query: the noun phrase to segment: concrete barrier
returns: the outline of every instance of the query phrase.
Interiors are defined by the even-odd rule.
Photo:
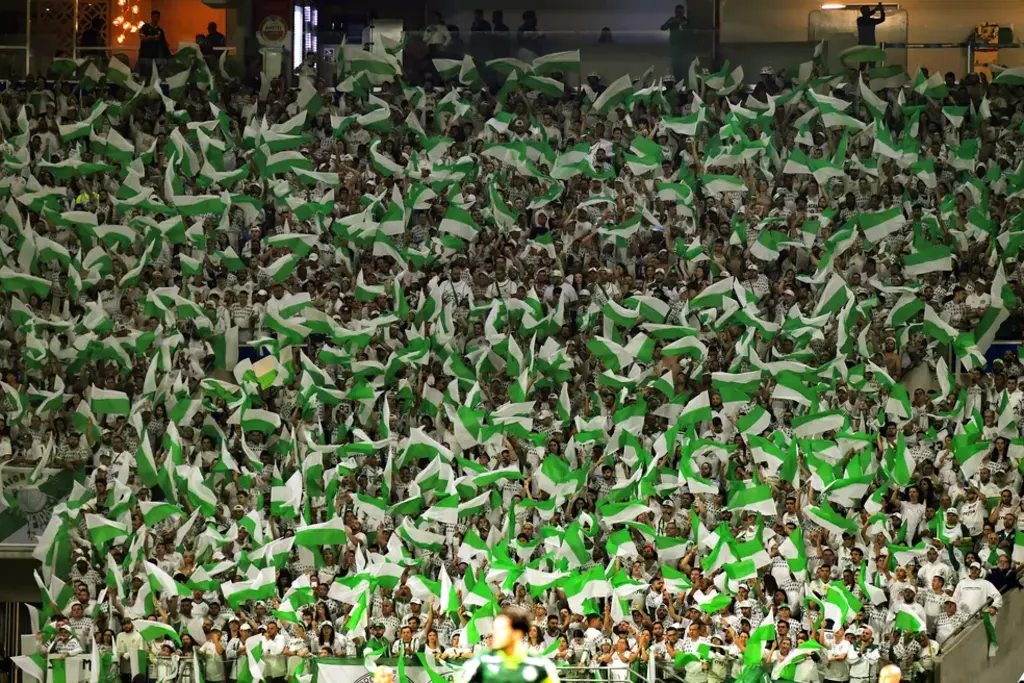
[[[1017,590],[1004,594],[1002,608],[994,620],[999,647],[995,657],[989,657],[988,636],[980,618],[972,619],[967,627],[948,641],[936,663],[935,683],[976,683],[980,682],[1017,683],[1024,671],[1024,592]]]

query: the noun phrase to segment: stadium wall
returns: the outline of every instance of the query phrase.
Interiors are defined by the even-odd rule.
[[[960,634],[953,637],[947,644],[947,649],[938,662],[935,683],[975,683],[979,681],[1006,682],[1018,681],[1024,671],[1024,649],[1021,645],[1021,634],[1024,630],[1024,591],[1016,590],[1004,594],[1002,608],[994,620],[999,647],[994,657],[989,657],[988,637],[984,626],[980,620],[975,620]]]
[[[679,0],[650,0],[640,3],[623,0],[591,0],[584,4],[575,0],[548,0],[542,4],[529,0],[427,0],[428,22],[433,20],[432,13],[439,10],[447,21],[468,32],[475,8],[484,10],[486,19],[490,22],[492,10],[503,10],[505,22],[514,33],[522,22],[521,16],[525,10],[535,10],[540,30],[548,33],[559,32],[594,33],[594,42],[603,26],[611,28],[613,33],[655,31],[673,14],[676,4],[688,4]],[[712,28],[713,0],[691,0],[688,8],[691,27]]]
[[[208,22],[216,22],[221,33],[226,32],[226,10],[207,6],[200,0],[151,0],[147,3],[149,11],[156,10],[161,11],[161,23],[172,51],[176,50],[180,42],[193,42],[197,33],[205,34]],[[149,15],[148,10],[143,17],[148,19]]]
[[[907,43],[963,42],[978,23],[989,22],[1006,27],[1016,27],[1019,41],[1024,34],[1024,3],[1019,0],[976,0],[969,2],[958,0],[900,0],[899,6],[907,15]],[[770,4],[759,0],[722,0],[722,23],[720,37],[722,43],[794,42],[808,40],[808,15],[822,5],[821,0],[774,0]],[[965,52],[958,49],[911,49],[907,57],[907,70],[912,73],[920,66],[953,72],[959,76],[965,73]],[[1024,49],[1001,50],[999,61],[1015,66],[1024,65]]]
[[[575,0],[549,0],[542,5],[526,0],[516,0],[510,4],[497,0],[426,0],[427,21],[432,21],[433,12],[441,11],[447,23],[455,24],[468,33],[474,8],[484,9],[487,20],[494,9],[503,9],[506,23],[514,33],[521,22],[522,12],[530,8],[537,12],[540,30],[553,37],[562,32],[579,34],[574,40],[559,38],[558,43],[578,42],[568,49],[595,44],[601,28],[610,27],[616,41],[630,44],[645,43],[654,63],[661,64],[660,54],[667,51],[667,35],[657,29],[672,13],[677,0],[654,0],[640,4],[629,0],[598,0],[582,5]],[[809,15],[821,7],[823,0],[721,0],[720,51],[726,58],[730,52],[748,52],[742,44],[802,43],[809,40]],[[901,0],[898,4],[907,17],[907,41],[913,43],[964,42],[978,23],[989,22],[1019,30],[1018,40],[1024,39],[1024,3],[1020,0]],[[906,59],[907,70],[911,72],[922,66],[963,75],[966,69],[966,53],[960,48],[930,49],[909,49]],[[687,3],[691,30],[697,32],[714,30],[714,0],[691,0]],[[1024,49],[1003,49],[998,60],[1012,66],[1024,66]],[[785,58],[793,57],[791,50],[778,51],[769,46],[761,52],[779,63],[772,66],[792,66]],[[706,52],[701,46],[694,50],[695,56]]]

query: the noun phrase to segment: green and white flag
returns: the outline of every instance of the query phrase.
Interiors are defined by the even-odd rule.
[[[521,84],[524,89],[532,90],[540,93],[548,97],[557,99],[562,97],[564,90],[564,84],[553,78],[540,76],[524,75],[520,80]]]
[[[35,679],[40,683],[45,683],[47,670],[47,656],[43,654],[34,654],[26,656],[12,656],[11,660],[25,675]]]
[[[727,507],[731,510],[746,510],[774,516],[778,514],[777,506],[773,498],[771,488],[767,483],[755,486],[750,486],[738,489],[730,495]]]
[[[847,425],[848,419],[844,412],[837,410],[824,411],[796,417],[792,421],[793,432],[798,438],[807,438],[823,434],[824,432],[841,430]]]
[[[625,102],[628,97],[633,93],[632,81],[629,75],[627,74],[614,81],[597,97],[593,104],[594,111],[601,115],[606,115],[613,110]]]
[[[943,344],[948,344],[953,342],[957,338],[960,333],[957,329],[951,326],[943,320],[941,318],[930,305],[924,303],[924,323],[922,327],[922,331],[925,336],[937,340]]]
[[[450,81],[455,79],[459,74],[462,65],[462,61],[458,60],[443,58],[436,58],[431,61],[443,81]]]
[[[105,548],[107,544],[116,539],[121,538],[126,538],[128,535],[128,528],[124,525],[110,520],[100,515],[89,513],[85,513],[85,519],[86,525],[93,545],[99,548]]]
[[[368,285],[365,281],[363,273],[361,269],[357,275],[357,279],[355,285],[355,297],[357,301],[363,302],[372,301],[380,297],[385,296],[386,292],[386,285]]]
[[[453,235],[467,241],[474,241],[480,229],[468,212],[454,204],[450,204],[443,219],[439,227],[439,232]]]
[[[147,527],[154,527],[166,519],[173,516],[183,517],[185,513],[176,505],[165,502],[161,502],[139,501],[138,504],[142,513],[144,522]],[[146,443],[148,447],[148,439]]]
[[[889,65],[869,70],[869,87],[874,92],[888,88],[901,88],[909,82],[909,78],[902,65]]]
[[[145,561],[143,566],[148,577],[150,589],[155,593],[162,592],[164,597],[168,599],[176,597],[186,597],[191,596],[192,592],[188,587],[175,581],[168,573],[151,562]]]
[[[886,450],[884,466],[891,480],[902,487],[911,486],[916,463],[906,447],[902,432],[900,432],[895,446]]]
[[[925,632],[925,623],[917,614],[905,607],[900,607],[896,614],[894,627],[898,630],[913,634]]]
[[[346,64],[348,73],[356,73],[365,72],[373,76],[382,77],[385,81],[402,73],[401,66],[395,57],[389,54],[363,50],[358,50],[347,54],[352,56],[346,60]]]
[[[297,517],[301,514],[303,498],[302,473],[297,471],[282,485],[275,485],[271,487],[271,514],[290,519]]]
[[[776,476],[780,469],[787,461],[787,452],[781,448],[775,442],[759,436],[754,433],[749,433],[747,440],[750,446],[751,458],[759,465],[764,465],[766,475],[772,477]]]
[[[283,319],[276,313],[270,312],[265,315],[264,320],[265,325],[278,334],[278,336],[289,344],[298,345],[302,344],[312,331],[309,327],[305,326],[301,318],[295,318]]]
[[[866,238],[871,242],[876,244],[889,235],[901,229],[905,222],[901,208],[897,206],[887,210],[857,215],[858,224],[864,232]]]
[[[900,384],[893,384],[890,390],[890,394],[884,411],[889,415],[896,417],[898,421],[904,421],[910,419],[912,411],[910,398],[906,388]]]
[[[712,419],[712,413],[710,405],[710,400],[708,392],[704,391],[699,394],[688,402],[679,416],[677,425],[686,426],[692,426]]]
[[[180,646],[181,642],[177,631],[170,625],[155,621],[139,619],[136,619],[132,622],[135,629],[143,638],[146,642],[150,642],[168,637]]]
[[[89,136],[92,131],[93,121],[90,117],[90,119],[69,124],[61,124],[58,126],[61,139],[65,143],[80,138]]]
[[[976,474],[983,464],[984,456],[988,450],[988,442],[975,442],[965,434],[958,434],[953,438],[952,447],[953,454],[964,476],[970,479]]]
[[[533,73],[539,76],[550,74],[559,73],[580,72],[581,59],[579,50],[568,51],[553,53],[536,58],[532,63]]]
[[[769,413],[759,406],[755,405],[751,411],[737,420],[737,428],[742,435],[759,435],[771,425],[771,417]]]
[[[498,192],[496,184],[492,183],[489,187],[489,197],[491,210],[493,219],[497,225],[502,231],[507,231],[518,222],[518,213],[507,205]]]
[[[936,245],[929,245],[904,257],[903,262],[904,273],[908,276],[916,277],[934,272],[952,271],[952,254],[949,248]]]
[[[886,327],[891,329],[901,327],[907,323],[925,308],[924,302],[919,299],[915,293],[904,293],[894,305],[886,319]]]
[[[313,548],[325,546],[343,545],[349,542],[343,518],[339,516],[327,522],[298,528],[295,532],[295,543],[302,547]]]
[[[812,522],[834,534],[840,535],[846,532],[853,534],[858,533],[858,524],[853,520],[846,519],[833,510],[829,504],[825,503],[817,507],[811,506],[804,509],[805,514],[810,518]]]
[[[760,666],[770,650],[769,644],[776,639],[776,627],[773,609],[769,610],[768,615],[763,619],[758,627],[749,636],[743,655],[744,664],[748,666]]]
[[[702,290],[690,302],[690,309],[707,308],[722,308],[724,300],[732,298],[733,289],[735,280],[730,276],[718,281]]]
[[[260,409],[249,408],[242,413],[240,423],[244,431],[258,431],[266,434],[270,434],[276,431],[281,425],[281,418],[278,413]]]
[[[1005,68],[991,80],[993,84],[1018,85],[1024,85],[1024,67]]]
[[[413,525],[410,519],[406,518],[406,523],[399,527],[396,534],[411,547],[433,552],[440,552],[445,540],[445,536],[420,529]]]
[[[42,298],[48,297],[52,284],[49,280],[22,272],[17,272],[6,266],[1,266],[0,271],[0,285],[5,292],[22,292],[28,294],[33,294]],[[14,203],[9,201],[8,205]]]
[[[655,188],[658,200],[673,202],[677,204],[693,205],[693,192],[691,187],[684,183],[679,183],[660,181],[655,181]]]
[[[810,407],[817,399],[817,392],[813,389],[808,387],[802,378],[797,374],[791,371],[782,371],[777,376],[777,382],[772,394],[772,398],[782,400],[790,400],[805,406]]]
[[[124,392],[107,390],[92,386],[90,393],[90,407],[95,415],[111,414],[128,416],[131,408],[131,402],[128,396]]]
[[[716,175],[706,174],[701,176],[701,181],[706,191],[713,195],[720,195],[729,192],[733,192],[744,193],[748,192],[748,188],[743,179],[736,176]]]
[[[888,103],[875,95],[874,89],[870,87],[862,78],[859,84],[859,89],[862,100],[871,115],[872,119],[884,119]]]
[[[108,158],[125,166],[131,164],[135,157],[135,145],[126,139],[115,129],[111,128],[107,135],[105,143],[105,154]]]
[[[680,117],[666,117],[662,119],[662,126],[666,129],[681,135],[696,136],[701,123],[706,123],[706,107],[700,106],[696,112]]]
[[[967,107],[947,106],[942,108],[943,115],[955,129],[959,129],[962,125],[965,117],[968,111]]]

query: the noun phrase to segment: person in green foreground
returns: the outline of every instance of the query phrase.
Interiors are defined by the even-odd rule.
[[[463,666],[461,683],[559,683],[555,665],[549,659],[528,656],[526,652],[525,637],[529,629],[530,621],[529,614],[524,610],[513,607],[505,607],[495,619],[491,639],[491,649],[480,653]]]

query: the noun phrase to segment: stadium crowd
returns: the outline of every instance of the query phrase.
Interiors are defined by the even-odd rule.
[[[829,74],[820,59],[746,83],[741,68],[709,73],[694,62],[683,82],[582,77],[578,52],[489,62],[436,58],[430,75],[406,74],[388,50],[350,56],[338,84],[303,66],[296,90],[278,79],[242,83],[200,49],[183,49],[142,80],[122,62],[57,60],[51,82],[31,78],[0,93],[3,416],[0,454],[39,487],[64,476],[69,488],[39,539],[38,653],[14,659],[31,676],[69,655],[89,657],[100,681],[308,681],[307,656],[418,660],[442,676],[483,647],[500,606],[515,604],[534,614],[527,650],[613,681],[675,676],[685,680],[874,681],[881,666],[896,662],[907,680],[925,680],[944,642],[967,622],[996,614],[1024,559],[1022,363],[1013,351],[989,364],[984,355],[1022,295],[1024,74],[1015,69],[961,79],[888,66]]]

